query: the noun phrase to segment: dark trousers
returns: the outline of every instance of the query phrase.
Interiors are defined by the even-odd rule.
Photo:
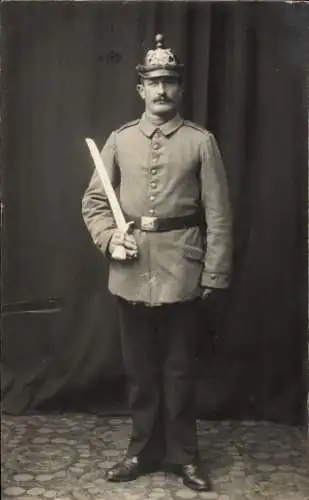
[[[143,460],[163,460],[175,464],[192,463],[197,454],[196,433],[195,386],[196,360],[196,345],[198,314],[198,300],[152,307],[141,304],[133,304],[119,298],[123,360],[128,383],[128,396],[133,425],[132,433],[127,456],[138,456]]]

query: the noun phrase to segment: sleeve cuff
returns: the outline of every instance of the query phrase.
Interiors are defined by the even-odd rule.
[[[222,274],[224,273],[218,274],[214,273],[204,272],[201,279],[201,286],[203,287],[216,288],[228,288],[230,283],[230,276],[227,274]]]
[[[109,244],[112,236],[116,228],[114,228],[103,232],[104,235],[101,234],[99,238],[95,238],[95,241],[94,239],[96,245],[104,255],[106,258],[110,258],[109,248]]]

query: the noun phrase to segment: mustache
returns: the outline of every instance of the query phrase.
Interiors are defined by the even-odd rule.
[[[152,101],[155,103],[174,103],[174,100],[170,98],[166,97],[159,97],[161,98],[157,98]]]

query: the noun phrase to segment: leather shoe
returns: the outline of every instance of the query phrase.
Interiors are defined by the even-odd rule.
[[[140,475],[149,473],[154,472],[159,469],[159,462],[155,461],[142,461],[136,456],[132,457],[126,457],[119,463],[114,466],[106,472],[106,480],[110,482],[121,482],[132,481],[138,478]]]
[[[135,480],[141,473],[141,467],[139,462],[138,457],[125,457],[123,460],[114,466],[106,472],[106,477],[107,481],[114,482],[122,482]]]
[[[212,488],[210,480],[206,472],[202,472],[200,467],[196,464],[188,464],[181,466],[181,470],[183,478],[183,484],[189,488],[196,491],[211,491]]]

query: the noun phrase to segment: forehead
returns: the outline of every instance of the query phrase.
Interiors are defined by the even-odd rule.
[[[151,83],[152,84],[164,83],[171,84],[176,84],[174,85],[180,84],[180,79],[179,77],[171,76],[156,76],[152,77],[144,77],[141,81],[147,84]]]

